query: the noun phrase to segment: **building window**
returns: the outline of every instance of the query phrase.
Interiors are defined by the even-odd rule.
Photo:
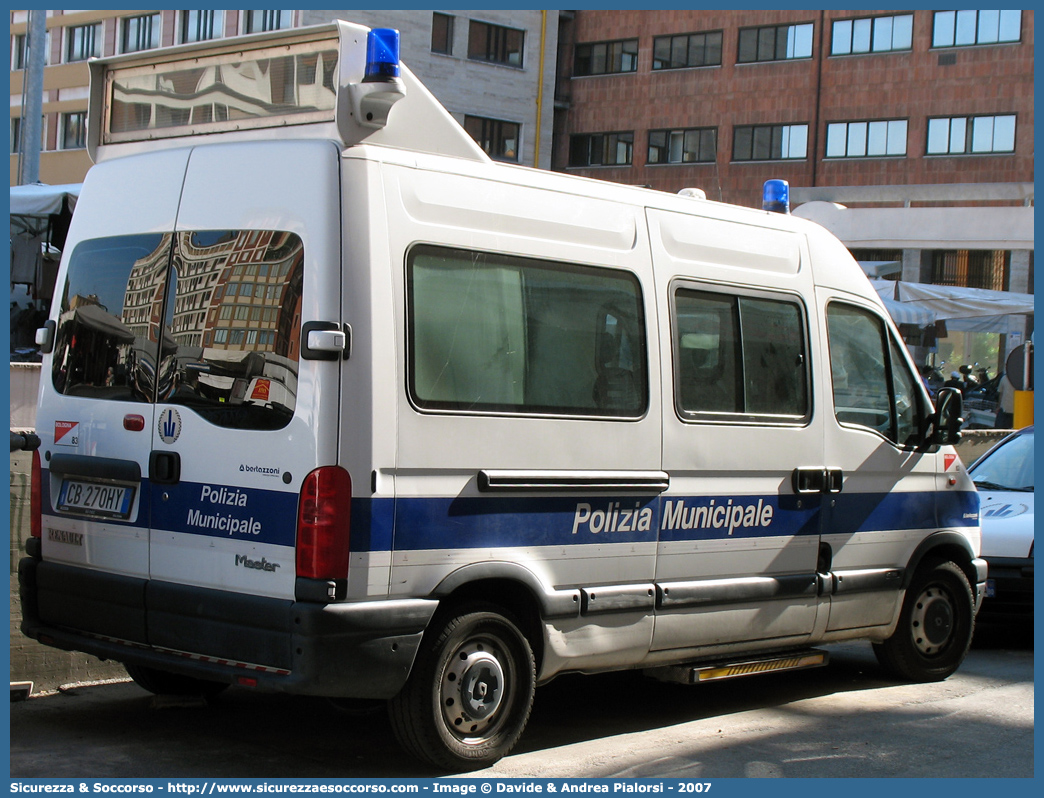
[[[593,166],[629,166],[632,162],[634,132],[612,132],[608,133],[585,134],[571,136],[569,165],[574,167]]]
[[[722,50],[722,31],[686,34],[671,36],[655,37],[653,41],[653,55],[652,70],[660,70],[720,65]]]
[[[154,14],[121,19],[121,52],[128,53],[151,49],[158,47],[160,43],[160,14]]]
[[[24,69],[26,66],[28,53],[27,46],[28,36],[23,34],[18,34],[13,37],[12,46],[12,56],[11,67],[12,71]]]
[[[488,155],[496,160],[515,162],[519,161],[519,142],[520,124],[506,121],[473,116],[465,116],[464,126],[466,131],[474,138]]]
[[[1015,148],[1015,132],[1016,116],[1008,115],[940,118],[928,119],[928,128],[927,155],[969,155],[993,153],[1012,153]]]
[[[181,12],[181,42],[186,43],[210,40],[221,37],[223,29],[222,23],[224,12],[215,10],[186,10]]]
[[[469,26],[468,59],[516,67],[523,67],[524,31],[472,20]]]
[[[453,45],[454,17],[450,15],[433,12],[432,19],[431,52],[448,55],[452,55]]]
[[[683,130],[654,130],[649,132],[649,140],[647,164],[709,163],[716,161],[716,128],[696,128]]]
[[[826,158],[852,158],[906,155],[907,120],[885,120],[833,123],[827,124]]]
[[[772,26],[744,29],[739,31],[739,42],[738,63],[748,63],[808,58],[812,56],[813,24],[805,24]]]
[[[257,33],[292,28],[293,10],[247,10],[246,15],[246,33]]]
[[[25,129],[25,125],[24,120],[20,117],[11,117],[11,133],[10,142],[12,155],[17,153],[21,150],[22,139]],[[47,149],[47,115],[42,115],[40,125],[40,148],[42,152]]]
[[[748,161],[804,159],[807,154],[808,127],[805,123],[797,125],[764,125],[738,126],[734,129],[733,156],[734,161]]]
[[[1001,250],[940,250],[932,252],[932,270],[931,283],[941,285],[977,288],[991,290],[1006,290],[1008,272],[1010,261],[1010,252]]]
[[[833,23],[831,49],[831,55],[841,55],[912,50],[912,37],[913,15],[900,15],[858,19],[838,20]]]
[[[66,56],[68,62],[82,61],[94,57],[101,56],[101,23],[66,28],[67,42]]]
[[[934,17],[932,46],[936,48],[993,44],[1019,41],[1021,30],[1021,10],[953,10],[935,12]]]
[[[86,111],[62,114],[62,143],[61,148],[66,150],[73,149],[81,149],[86,147]]]
[[[574,77],[631,72],[637,71],[638,39],[629,39],[617,41],[582,44],[576,46],[574,65]]]

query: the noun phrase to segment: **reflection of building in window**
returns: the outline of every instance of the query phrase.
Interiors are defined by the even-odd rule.
[[[334,50],[270,58],[239,58],[235,62],[221,63],[216,61],[206,66],[171,65],[165,71],[116,75],[112,87],[112,109],[108,133],[115,134],[141,130],[167,129],[182,126],[268,118],[284,115],[301,115],[334,108],[334,84],[337,56]],[[298,120],[309,121],[302,116]]]
[[[137,338],[148,340],[155,337],[152,331],[162,321],[163,292],[163,283],[162,274],[168,264],[171,235],[164,236],[159,246],[149,255],[136,261],[130,271],[125,292],[121,319]]]
[[[162,273],[167,267],[169,239],[151,255],[136,262],[131,271],[124,300],[122,320],[140,339],[154,338],[158,325],[165,321],[170,334],[179,346],[258,351],[293,356],[297,329],[293,319],[300,316],[302,246],[300,240],[292,234],[268,231],[219,232],[179,234],[174,262],[177,281],[172,313],[168,319],[163,319]]]

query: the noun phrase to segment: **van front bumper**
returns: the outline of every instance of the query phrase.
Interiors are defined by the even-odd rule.
[[[324,604],[253,596],[117,575],[26,557],[19,563],[19,582],[23,616],[22,631],[26,636],[56,648],[79,651],[104,659],[151,667],[199,678],[287,693],[335,697],[386,699],[398,694],[409,674],[423,634],[439,602],[432,599],[396,599]]]

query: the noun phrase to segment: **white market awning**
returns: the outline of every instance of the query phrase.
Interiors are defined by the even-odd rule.
[[[873,286],[885,304],[896,323],[911,323],[924,326],[935,321],[945,321],[950,329],[972,331],[1006,333],[1019,327],[1013,327],[1014,317],[1034,313],[1033,294],[886,280],[870,280]],[[910,319],[924,319],[930,316],[932,320],[925,323]]]
[[[14,186],[10,187],[10,214],[24,216],[46,216],[61,212],[65,198],[69,198],[69,207],[71,211],[79,195],[82,184],[47,185],[38,183],[29,185]]]

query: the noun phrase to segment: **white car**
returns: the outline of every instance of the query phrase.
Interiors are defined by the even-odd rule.
[[[1034,484],[1034,435],[1032,425],[1005,438],[972,465],[969,472],[979,491],[982,534],[981,556],[988,562],[987,590],[981,611],[983,615],[1019,615],[1031,617],[1033,610]]]

